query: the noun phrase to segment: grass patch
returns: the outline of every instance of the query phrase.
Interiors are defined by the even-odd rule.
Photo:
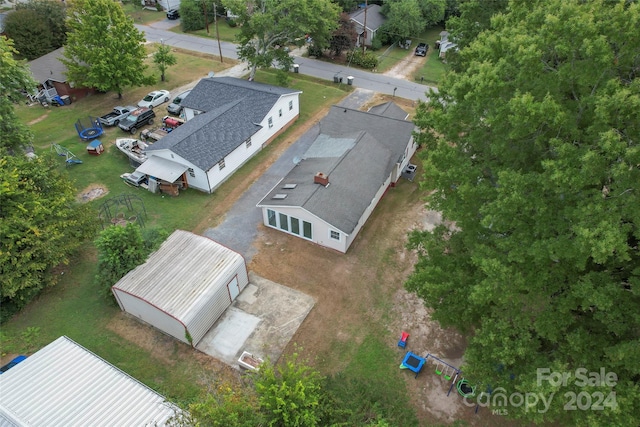
[[[420,39],[429,44],[429,49],[427,55],[427,59],[423,67],[419,68],[413,75],[413,79],[418,82],[426,84],[437,84],[442,78],[448,70],[448,66],[439,58],[439,50],[435,49],[436,41],[440,40],[440,32],[445,29],[442,27],[432,27],[422,33]]]
[[[139,2],[134,3],[127,3],[122,5],[123,8],[126,15],[131,16],[134,21],[134,23],[144,25],[162,20],[166,18],[166,11],[157,11],[146,9],[141,6]]]
[[[220,40],[223,41],[234,43],[236,42],[236,36],[240,31],[240,27],[232,27],[224,20],[218,20],[218,31]],[[170,29],[169,31],[179,34],[187,34],[215,40],[217,39],[215,24],[212,21],[209,25],[209,34],[206,29],[207,28],[190,32],[184,32],[181,26],[177,26]]]

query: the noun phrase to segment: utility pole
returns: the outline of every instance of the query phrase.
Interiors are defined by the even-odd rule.
[[[217,12],[215,0],[213,4],[214,8],[214,23],[216,32],[216,36],[218,44],[221,64],[222,62],[223,64],[223,58],[221,48],[219,33],[217,19]]]
[[[209,25],[206,8],[206,2],[203,0],[203,11],[205,19],[206,29],[207,35],[209,35]]]
[[[368,0],[365,0],[364,20],[363,45],[362,43],[363,53],[364,54],[366,50],[367,26],[367,14],[368,4]]]

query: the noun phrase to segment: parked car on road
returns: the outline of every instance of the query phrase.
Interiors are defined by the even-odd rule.
[[[129,115],[131,111],[135,110],[137,108],[134,106],[128,106],[124,107],[120,106],[115,106],[111,112],[98,118],[99,120],[104,126],[117,126],[122,119]]]
[[[174,98],[172,102],[168,105],[167,110],[170,114],[179,115],[181,114],[183,108],[181,105],[181,103],[184,99],[191,91],[189,90],[180,94]]]
[[[146,107],[151,109],[161,104],[170,100],[170,92],[166,90],[159,90],[151,92],[147,95],[138,103],[138,107]]]
[[[177,9],[171,9],[167,11],[166,15],[168,20],[175,20],[180,18],[179,10]]]
[[[153,119],[155,118],[155,114],[153,110],[145,107],[139,108],[130,113],[128,116],[119,123],[119,127],[123,130],[132,133],[130,134],[135,134],[139,128],[145,125],[149,124],[153,124]]]
[[[415,50],[415,55],[418,56],[426,56],[429,47],[428,44],[424,43],[419,43]]]

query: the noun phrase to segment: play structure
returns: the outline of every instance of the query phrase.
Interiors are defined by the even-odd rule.
[[[426,361],[426,359],[419,356],[409,351],[405,356],[400,366],[400,369],[408,369],[415,373],[415,379],[422,369]]]
[[[409,335],[408,333],[403,331],[400,339],[398,342],[398,347],[405,348],[406,346]]]
[[[104,147],[101,141],[96,139],[96,140],[91,141],[87,146],[87,150],[88,154],[92,155],[97,156],[101,155],[104,151]]]
[[[55,150],[56,154],[62,157],[65,157],[65,166],[69,166],[75,164],[82,164],[82,161],[69,150],[66,148],[58,144],[52,144],[52,150]]]
[[[90,116],[86,119],[78,119],[75,125],[76,130],[78,134],[83,141],[90,141],[99,137],[103,134],[103,128],[101,123],[98,118],[94,118]]]

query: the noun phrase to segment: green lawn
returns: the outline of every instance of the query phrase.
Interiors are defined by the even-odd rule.
[[[236,35],[240,32],[239,27],[233,27],[229,26],[227,22],[223,19],[218,19],[218,31],[220,40],[234,43]],[[209,25],[209,33],[207,34],[206,28],[204,29],[186,33],[192,35],[206,38],[217,39],[216,32],[216,27],[212,21]],[[181,26],[176,26],[169,31],[171,31],[180,34],[184,33]]]
[[[140,2],[134,2],[132,3],[127,3],[122,5],[124,10],[127,15],[131,16],[136,24],[140,24],[145,25],[150,23],[159,21],[166,18],[166,11],[155,11],[143,8],[140,4]]]
[[[427,43],[429,46],[429,50],[427,54],[427,59],[425,65],[416,71],[413,76],[413,79],[418,82],[431,85],[437,84],[448,70],[447,66],[438,56],[439,52],[435,47],[435,42],[441,38],[439,34],[444,28],[442,27],[435,27],[428,29],[420,35],[420,41]]]

